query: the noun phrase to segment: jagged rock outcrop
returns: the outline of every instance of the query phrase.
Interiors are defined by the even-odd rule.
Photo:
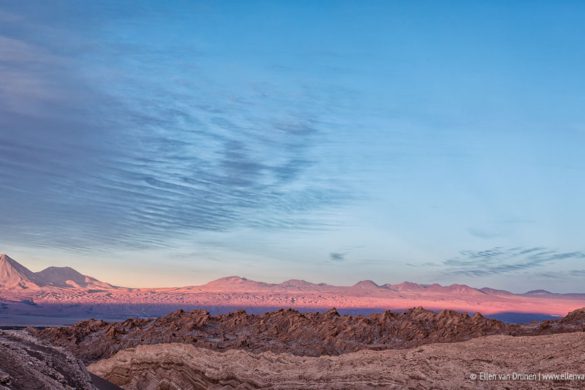
[[[585,326],[585,308],[581,308],[573,311],[559,321],[559,323],[567,325],[574,325],[578,327],[583,327],[584,324]],[[581,329],[585,330],[585,328]]]
[[[578,380],[569,381],[544,379],[539,380],[521,379],[480,380],[480,372],[494,374],[543,374],[584,373],[585,338],[579,333],[566,334],[531,337],[489,336],[458,343],[432,344],[405,350],[371,351],[367,350],[335,356],[305,357],[267,352],[256,354],[239,350],[232,350],[220,353],[185,344],[168,344],[146,345],[121,351],[111,358],[90,365],[89,370],[128,390],[149,389],[250,389],[260,388],[297,389],[370,389],[374,388],[395,389],[549,389],[553,388],[574,389],[582,388],[583,382]]]
[[[69,353],[46,345],[35,339],[25,332],[11,331],[0,331],[0,389],[22,390],[39,389],[46,389],[55,390],[64,389],[89,390],[98,389],[92,382],[90,375],[85,368],[83,364]]]
[[[533,325],[535,334],[549,334],[571,332],[585,332],[585,307],[571,312],[559,320],[549,320],[543,321],[537,324]]]
[[[343,316],[333,309],[324,313],[303,313],[293,310],[281,310],[259,315],[252,315],[242,311],[214,317],[205,311],[198,310],[189,312],[179,311],[157,319],[131,319],[117,323],[94,320],[84,321],[70,327],[30,330],[36,336],[53,344],[67,348],[84,361],[89,362],[109,357],[120,350],[144,344],[173,343],[185,343],[214,350],[241,349],[253,352],[289,352],[295,355],[310,356],[333,355],[365,349],[380,350],[395,348],[405,348],[429,343],[462,341],[475,337],[497,334],[508,334],[516,331],[518,327],[483,317],[479,313],[473,316],[448,310],[437,313],[419,308],[415,308],[402,313],[388,312],[366,316]]]

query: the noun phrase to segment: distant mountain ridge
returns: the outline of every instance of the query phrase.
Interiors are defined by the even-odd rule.
[[[86,311],[88,304],[92,310],[103,310],[109,313],[126,312],[134,305],[138,316],[148,312],[165,312],[171,308],[204,307],[220,308],[225,307],[250,309],[275,308],[321,309],[326,308],[369,310],[405,309],[416,305],[434,310],[447,309],[468,312],[480,310],[484,313],[525,313],[553,315],[564,315],[573,310],[585,306],[585,294],[559,294],[541,290],[518,294],[502,290],[487,288],[480,289],[461,284],[442,285],[438,284],[419,284],[410,282],[378,284],[370,280],[360,281],[350,286],[340,286],[292,279],[279,283],[260,282],[237,276],[224,277],[205,284],[180,287],[152,288],[127,288],[114,286],[78,272],[71,267],[49,267],[39,272],[33,272],[6,255],[0,255],[0,302],[32,302],[39,304],[77,305],[80,316],[94,315],[95,311]],[[27,311],[33,310],[27,306],[13,309]],[[38,310],[50,310],[42,307]]]
[[[251,280],[244,277],[236,276],[229,276],[220,278],[199,286],[190,286],[184,288],[197,289],[220,289],[224,291],[242,291],[246,289],[250,291],[254,291],[270,289],[314,290],[347,289],[353,291],[369,292],[376,291],[414,292],[418,291],[425,292],[481,294],[502,295],[514,295],[510,291],[486,288],[479,289],[463,284],[453,284],[445,286],[437,283],[429,284],[422,284],[411,282],[405,282],[394,284],[387,283],[380,285],[371,280],[362,280],[350,286],[341,286],[322,283],[314,283],[297,279],[293,279],[287,280],[281,283],[270,283]],[[547,292],[549,295],[554,293]],[[533,292],[529,292],[525,294],[530,294]]]
[[[5,254],[0,254],[0,289],[4,289],[39,290],[45,287],[68,288],[84,288],[107,289],[114,289],[115,286],[98,280],[92,277],[82,274],[70,267],[49,267],[39,272],[33,272],[7,255]]]
[[[388,290],[398,292],[428,292],[443,293],[503,295],[516,295],[510,291],[488,288],[476,288],[463,284],[441,285],[437,283],[429,284],[422,284],[411,282],[405,282],[394,284],[387,283],[380,285],[371,280],[362,280],[351,286],[340,286],[323,283],[314,283],[297,279],[292,279],[279,283],[271,283],[251,280],[240,276],[233,275],[214,280],[202,285],[172,288],[181,290],[190,289],[203,289],[207,291],[258,291],[280,289],[289,290],[327,290],[347,289],[352,291],[361,292]],[[39,272],[33,272],[6,254],[0,254],[0,289],[40,289],[44,287],[73,288],[89,288],[112,289],[117,287],[80,273],[71,267],[59,267],[51,266]],[[536,296],[557,295],[582,295],[580,294],[559,294],[544,290],[532,290],[520,295]]]

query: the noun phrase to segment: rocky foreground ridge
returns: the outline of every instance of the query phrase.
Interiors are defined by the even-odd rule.
[[[581,332],[533,337],[487,336],[459,343],[433,344],[402,350],[373,351],[367,350],[335,356],[306,357],[268,352],[256,354],[239,350],[232,350],[220,353],[185,344],[167,344],[145,345],[121,351],[112,357],[88,366],[89,370],[128,390],[157,389],[238,389],[276,388],[281,389],[492,389],[582,389],[585,383],[581,377],[551,379],[543,375],[585,374],[585,338]],[[509,379],[482,379],[481,373],[510,375]],[[512,380],[513,375],[525,375]]]
[[[66,348],[85,362],[91,362],[110,357],[121,350],[142,345],[169,343],[182,343],[197,347],[219,351],[238,349],[255,353],[263,352],[286,353],[301,356],[338,355],[363,349],[380,350],[407,348],[433,343],[451,343],[489,335],[537,335],[585,331],[585,309],[576,310],[560,320],[521,325],[508,324],[484,317],[479,313],[472,315],[446,310],[437,313],[420,308],[414,308],[402,313],[387,312],[365,316],[350,316],[340,315],[334,309],[324,313],[303,313],[290,309],[255,315],[241,311],[223,315],[213,316],[206,311],[198,310],[186,312],[181,310],[157,319],[129,319],[122,322],[110,323],[99,320],[84,321],[69,327],[38,329],[28,330],[35,336],[52,344]]]
[[[67,352],[40,342],[25,332],[17,331],[0,331],[0,390],[18,390],[43,389],[58,390],[63,389],[74,390],[114,390],[119,388],[99,378],[92,377],[81,362]]]

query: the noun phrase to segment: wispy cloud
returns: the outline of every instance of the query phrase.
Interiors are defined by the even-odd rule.
[[[471,235],[480,238],[485,239],[489,239],[496,238],[502,236],[502,233],[498,231],[479,228],[469,228],[468,231]]]
[[[351,245],[339,247],[334,251],[329,252],[329,261],[338,263],[341,262],[345,262],[350,259],[354,262],[358,262],[363,264],[371,260],[366,260],[359,256],[359,252],[367,246],[363,245]]]
[[[447,273],[471,276],[483,276],[508,273],[530,269],[546,264],[564,260],[585,259],[585,252],[581,251],[576,251],[564,252],[554,249],[542,247],[531,247],[527,248],[521,247],[509,248],[498,247],[480,251],[462,251],[459,256],[443,261]]]
[[[160,50],[145,41],[129,45],[112,43],[97,45],[88,37],[78,36],[78,41],[58,44],[50,40],[32,42],[30,32],[13,29],[12,36],[0,35],[0,180],[2,191],[0,235],[6,240],[32,245],[60,247],[79,250],[104,246],[141,247],[165,245],[166,238],[199,231],[220,231],[241,227],[280,229],[322,229],[335,222],[315,217],[313,213],[351,198],[347,187],[336,178],[321,176],[314,166],[319,157],[314,148],[323,144],[325,127],[320,119],[325,103],[312,94],[288,96],[286,92],[272,86],[255,85],[248,89],[212,83],[197,69],[172,60],[191,47],[170,47]],[[86,48],[81,54],[74,48]],[[203,54],[196,51],[193,59]]]
[[[330,260],[332,261],[339,262],[343,262],[345,259],[346,254],[344,253],[335,252],[331,252],[329,255]]]

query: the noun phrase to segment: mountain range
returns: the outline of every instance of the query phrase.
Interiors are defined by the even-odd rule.
[[[33,272],[7,255],[0,255],[0,301],[5,305],[10,303],[27,302],[27,307],[21,306],[19,313],[30,314],[30,303],[34,303],[36,314],[45,309],[48,314],[54,313],[54,305],[63,305],[62,315],[75,315],[80,318],[91,316],[104,317],[106,312],[118,317],[160,315],[179,308],[212,308],[216,313],[236,309],[268,310],[291,307],[301,310],[317,310],[335,308],[350,311],[401,309],[420,306],[433,310],[450,309],[465,312],[480,311],[485,314],[502,313],[523,313],[562,316],[571,311],[585,306],[585,294],[556,294],[541,289],[521,294],[489,288],[475,288],[462,284],[443,286],[439,284],[420,284],[409,282],[380,285],[368,280],[361,281],[351,286],[338,286],[293,279],[280,283],[259,282],[236,276],[225,277],[202,285],[168,288],[128,288],[115,286],[80,273],[70,267],[50,267],[38,272]]]
[[[0,290],[40,290],[44,288],[51,287],[69,289],[114,289],[115,287],[110,284],[102,282],[92,277],[82,274],[70,267],[49,267],[39,272],[33,272],[7,255],[5,254],[0,254]]]

